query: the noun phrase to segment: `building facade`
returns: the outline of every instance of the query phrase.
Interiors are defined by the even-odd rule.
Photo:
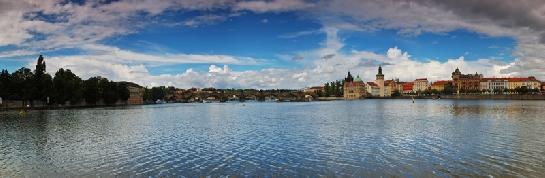
[[[508,90],[509,84],[509,80],[506,78],[483,78],[482,80],[481,78],[480,86],[481,92],[484,94],[499,94],[504,93],[507,88]]]
[[[127,84],[127,88],[129,91],[129,97],[127,100],[127,104],[130,105],[137,105],[144,104],[143,98],[144,94],[144,88],[136,84],[129,82]]]
[[[352,75],[348,72],[347,76],[344,80],[343,91],[343,97],[346,99],[360,99],[365,97],[366,95],[366,90],[364,82],[363,82],[359,76],[358,76],[354,79]]]
[[[511,90],[514,90],[518,88],[527,87],[525,88],[533,90],[538,89],[540,89],[541,85],[541,82],[534,77],[532,76],[528,77],[522,78],[508,78],[509,83],[509,87],[507,87]]]
[[[324,93],[325,91],[324,86],[314,86],[312,87],[308,87],[303,90],[306,93],[310,93],[315,94]]]
[[[393,95],[393,93],[395,93],[397,89],[396,83],[397,84],[395,80],[385,80],[384,83],[385,87],[384,85],[384,93],[385,97],[389,97]]]
[[[401,92],[405,95],[409,95],[414,93],[413,90],[413,82],[407,82],[402,85],[403,87],[403,92]]]
[[[443,92],[444,91],[446,86],[451,84],[453,82],[446,80],[442,80],[434,82],[431,86],[431,90],[435,90],[439,92]]]
[[[380,97],[380,88],[376,83],[372,82],[367,82],[366,87],[366,89],[370,96],[376,97]]]
[[[479,93],[481,92],[480,88],[480,83],[483,76],[484,75],[476,73],[474,74],[462,74],[458,68],[456,68],[454,72],[452,74],[452,78],[453,84],[457,94],[464,93]]]
[[[428,90],[429,86],[429,82],[428,82],[427,78],[419,78],[421,79],[416,79],[413,83],[413,92],[418,93],[423,92],[427,90]]]
[[[384,76],[382,72],[382,68],[383,67],[379,66],[377,76],[376,74],[376,78],[375,82],[377,85],[379,89],[379,95],[380,97],[384,97],[385,96],[384,83]]]

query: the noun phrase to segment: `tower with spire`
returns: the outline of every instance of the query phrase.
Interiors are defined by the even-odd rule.
[[[359,74],[355,79],[353,76],[349,71],[347,75],[348,76],[344,79],[343,90],[343,97],[346,99],[361,99],[365,97],[366,92],[364,83],[359,76]]]
[[[382,68],[383,67],[379,66],[377,76],[376,74],[376,78],[375,83],[378,85],[379,89],[379,95],[380,97],[384,97],[385,95],[384,78],[384,76],[382,72]]]

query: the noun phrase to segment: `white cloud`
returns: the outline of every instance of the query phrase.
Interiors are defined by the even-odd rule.
[[[409,53],[395,47],[390,48],[385,54],[379,54],[372,52],[355,50],[348,52],[344,52],[340,49],[345,44],[338,38],[336,29],[327,29],[328,37],[321,48],[315,50],[302,53],[305,57],[314,59],[304,69],[278,69],[272,68],[260,70],[231,71],[226,63],[221,67],[213,64],[209,66],[208,71],[197,71],[190,69],[174,74],[151,75],[146,66],[138,63],[126,63],[126,59],[120,60],[113,60],[119,57],[103,58],[99,55],[93,56],[79,56],[46,58],[48,66],[48,71],[52,73],[61,67],[72,69],[76,74],[85,78],[100,75],[118,81],[133,81],[144,86],[171,85],[182,88],[199,87],[234,88],[301,88],[307,86],[319,85],[329,81],[342,79],[347,71],[358,74],[366,81],[373,81],[378,65],[388,63],[383,68],[387,79],[398,78],[402,80],[411,81],[417,78],[426,77],[432,80],[449,79],[452,71],[457,67],[466,73],[483,72],[488,76],[502,76],[501,72],[514,63],[508,64],[488,59],[483,59],[475,61],[467,61],[462,57],[454,59],[448,59],[442,62],[438,60],[420,61],[412,59]],[[118,55],[122,58],[146,58],[138,56],[141,54]],[[116,52],[110,51],[112,47],[102,46],[96,46],[98,51],[105,49],[116,56]],[[34,63],[28,63],[30,68]]]
[[[398,1],[394,0],[372,1],[348,0],[315,1],[291,0],[253,1],[205,0],[191,0],[185,1],[169,0],[159,1],[149,0],[117,1],[107,4],[99,4],[100,1],[93,1],[82,4],[64,3],[54,0],[35,1],[31,0],[12,1],[0,0],[0,38],[0,45],[16,45],[19,49],[1,52],[0,57],[35,54],[35,51],[53,50],[63,48],[81,48],[86,53],[74,56],[61,56],[48,59],[48,69],[63,67],[71,68],[80,75],[103,75],[112,79],[134,81],[146,85],[161,85],[170,84],[182,87],[195,86],[277,88],[298,88],[343,78],[347,70],[360,74],[365,80],[372,80],[376,72],[376,66],[382,64],[392,64],[383,66],[387,77],[398,77],[404,80],[411,80],[418,77],[427,77],[431,79],[448,79],[452,70],[458,66],[463,72],[483,72],[489,76],[512,75],[534,75],[545,78],[545,46],[543,42],[545,30],[544,1],[532,0],[513,3],[509,0],[487,1]],[[200,72],[189,69],[176,75],[151,75],[148,70],[149,64],[203,63],[205,64],[256,64],[259,60],[247,57],[211,54],[149,54],[136,52],[98,44],[101,40],[136,32],[152,21],[153,17],[170,10],[208,10],[220,8],[235,11],[252,11],[256,13],[298,11],[305,18],[316,19],[323,24],[323,28],[317,31],[306,31],[280,36],[286,38],[295,38],[299,36],[324,32],[327,36],[320,49],[296,52],[306,67],[299,69],[271,69],[240,71],[230,71],[226,65],[222,68],[210,65],[208,72]],[[386,54],[355,50],[348,52],[343,52],[344,43],[337,35],[339,31],[372,31],[381,29],[393,29],[404,35],[418,35],[425,32],[444,33],[459,29],[465,29],[491,36],[509,36],[517,40],[517,45],[513,55],[517,58],[505,63],[489,59],[467,60],[463,57],[452,59],[420,61],[411,58],[410,54],[396,47],[390,48]],[[225,19],[211,15],[185,21],[185,25],[195,27],[220,22]],[[36,16],[38,12],[51,16],[54,20],[41,19]],[[35,34],[43,35],[43,38],[33,38]]]
[[[248,10],[260,13],[269,12],[277,12],[290,11],[303,9],[312,7],[314,5],[309,3],[308,3],[303,0],[275,0],[271,1],[242,1],[235,5],[235,9],[238,10]]]
[[[149,54],[141,53],[125,50],[110,46],[93,44],[81,46],[88,53],[87,55],[69,56],[65,56],[65,58],[79,58],[84,59],[89,58],[107,61],[117,61],[121,63],[140,63],[163,64],[177,64],[200,63],[200,64],[207,63],[222,63],[229,64],[252,65],[258,64],[258,59],[247,57],[241,57],[226,55],[215,55],[193,54]]]
[[[197,27],[205,25],[209,25],[217,23],[223,21],[224,21],[228,18],[226,16],[214,15],[204,15],[202,16],[198,16],[185,21],[183,23],[184,26],[196,28]]]
[[[229,69],[228,65],[224,65],[223,68],[219,67],[215,65],[210,65],[209,68],[209,73],[218,73],[222,74],[221,73],[225,74],[230,72]]]

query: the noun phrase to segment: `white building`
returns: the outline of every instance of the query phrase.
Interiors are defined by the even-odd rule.
[[[427,79],[428,78],[419,78],[421,79],[416,79],[413,83],[413,92],[422,92],[426,91],[429,87],[429,83]]]
[[[488,94],[496,94],[503,93],[505,89],[508,89],[509,87],[509,79],[505,78],[483,78],[480,83],[480,89],[483,93]]]
[[[369,96],[378,97],[380,96],[380,88],[376,83],[372,82],[367,82],[366,88],[367,92],[371,95]]]

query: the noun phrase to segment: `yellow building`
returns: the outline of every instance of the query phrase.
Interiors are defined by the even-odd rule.
[[[135,105],[144,104],[143,98],[144,92],[144,88],[136,84],[129,82],[127,82],[127,89],[129,90],[129,94],[130,94],[128,99],[127,102],[128,105]]]
[[[431,87],[432,90],[435,90],[440,92],[444,90],[446,85],[451,83],[451,81],[439,80],[441,81],[437,81],[432,84]]]
[[[532,76],[524,78],[508,78],[509,86],[508,84],[508,89],[513,90],[517,88],[520,88],[525,87],[528,89],[540,89],[541,86],[541,82],[534,77]]]
[[[376,74],[376,78],[375,82],[377,85],[379,89],[379,95],[380,97],[384,97],[385,95],[385,90],[384,79],[384,75],[382,73],[382,68],[383,67],[379,66],[377,76]]]
[[[365,97],[366,95],[366,90],[364,82],[363,82],[359,76],[358,76],[354,79],[350,73],[349,71],[348,74],[345,80],[343,88],[343,97],[346,99],[360,99]]]

